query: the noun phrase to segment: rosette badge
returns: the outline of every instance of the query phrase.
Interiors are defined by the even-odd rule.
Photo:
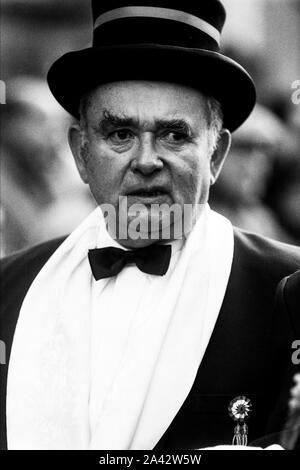
[[[251,413],[252,409],[252,405],[250,399],[244,396],[238,396],[231,401],[228,407],[229,416],[237,423],[234,429],[234,434],[232,442],[233,445],[239,445],[246,446],[248,442],[248,427],[245,422],[249,417]]]

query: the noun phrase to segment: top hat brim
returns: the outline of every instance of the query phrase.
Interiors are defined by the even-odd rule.
[[[47,79],[51,91],[59,103],[72,115],[77,118],[79,117],[79,102],[84,93],[104,83],[129,80],[163,81],[181,84],[195,88],[205,94],[214,98],[220,102],[224,117],[224,122],[223,126],[233,132],[246,120],[255,105],[256,97],[255,87],[250,76],[241,66],[231,59],[217,52],[213,52],[202,49],[193,49],[181,47],[144,44],[146,45],[132,45],[97,47],[93,47],[65,54],[54,63],[49,70]]]

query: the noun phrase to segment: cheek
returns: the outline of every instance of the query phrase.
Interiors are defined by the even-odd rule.
[[[180,168],[177,172],[175,185],[178,194],[178,192],[191,202],[198,199],[202,192],[206,192],[210,185],[210,163],[208,158],[196,155],[190,155],[183,158],[181,162]]]
[[[120,186],[121,169],[119,167],[117,159],[111,158],[103,152],[100,153],[91,151],[87,163],[87,173],[89,186],[95,198],[98,203],[104,203],[113,202],[114,195],[118,190]]]

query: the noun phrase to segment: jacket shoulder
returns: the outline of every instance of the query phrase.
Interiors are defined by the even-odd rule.
[[[235,244],[235,254],[238,258],[242,256],[246,263],[250,265],[259,265],[262,270],[266,270],[270,272],[279,273],[288,273],[282,275],[289,275],[300,269],[300,247],[293,245],[281,242],[236,228],[234,228]]]
[[[1,285],[2,290],[6,286],[17,280],[22,278],[28,281],[35,277],[35,276],[62,242],[64,241],[65,237],[61,237],[44,243],[19,251],[1,259],[0,263]]]
[[[2,267],[5,268],[21,260],[28,261],[33,260],[48,253],[52,254],[57,248],[65,239],[67,237],[61,237],[54,239],[17,251],[7,256],[2,258],[0,262]]]

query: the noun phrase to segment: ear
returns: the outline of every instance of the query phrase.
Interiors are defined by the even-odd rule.
[[[211,186],[216,182],[219,175],[221,171],[231,145],[231,133],[226,129],[222,129],[218,142],[217,147],[213,153],[211,157],[210,167],[211,171]]]
[[[87,163],[86,162],[85,148],[83,146],[82,135],[82,131],[80,127],[79,123],[75,123],[70,126],[68,133],[68,139],[69,145],[71,150],[78,170],[81,178],[84,183],[88,184],[88,179],[86,167]]]

